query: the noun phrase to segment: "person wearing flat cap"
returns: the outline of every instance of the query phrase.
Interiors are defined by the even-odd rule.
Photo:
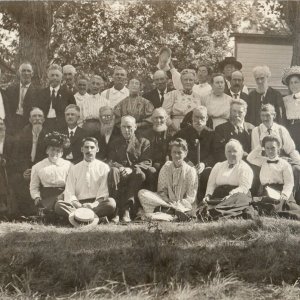
[[[58,199],[58,196],[62,194],[64,190],[68,173],[72,163],[62,158],[64,148],[68,147],[70,142],[66,135],[57,132],[47,133],[45,137],[46,151],[48,157],[39,162],[32,167],[30,185],[30,193],[31,197],[34,201],[36,207],[43,208],[48,211],[53,211],[55,203]]]
[[[286,111],[287,121],[287,126],[289,130],[290,134],[296,145],[296,149],[300,152],[300,133],[299,135],[300,129],[300,66],[293,66],[283,71],[284,73],[282,79],[282,83],[286,85],[289,89],[291,94],[284,97],[283,100]]]
[[[99,150],[97,140],[92,137],[88,137],[82,140],[82,146],[81,150],[83,154],[84,158],[81,162],[71,167],[70,172],[69,172],[64,193],[64,200],[60,200],[56,203],[55,208],[56,214],[66,219],[69,219],[69,215],[77,209],[82,207],[91,209],[100,218],[113,216],[116,208],[116,203],[114,199],[109,197],[107,179],[110,169],[108,165],[96,159],[96,154]]]
[[[219,63],[219,71],[224,74],[225,78],[225,91],[224,89],[225,94],[232,95],[230,94],[231,82],[231,76],[234,71],[239,70],[239,72],[242,68],[242,66],[241,62],[237,61],[235,57],[225,57],[225,59]],[[243,84],[242,92],[246,94],[248,94],[248,88],[244,85]]]

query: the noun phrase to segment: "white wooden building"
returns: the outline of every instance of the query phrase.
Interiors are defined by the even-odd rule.
[[[283,94],[287,94],[288,92],[286,87],[281,82],[281,80],[283,69],[290,66],[292,57],[292,40],[290,36],[284,35],[271,35],[247,33],[234,33],[233,35],[235,42],[235,58],[243,64],[242,72],[243,72],[245,79],[245,84],[251,89],[255,88],[255,83],[252,72],[253,68],[258,65],[265,65],[269,66],[272,75],[269,81],[271,86],[279,91]]]

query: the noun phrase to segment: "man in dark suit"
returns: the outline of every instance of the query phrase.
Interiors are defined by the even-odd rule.
[[[63,72],[64,86],[74,95],[78,90],[75,83],[76,69],[71,65],[66,65],[62,67]]]
[[[243,147],[244,151],[244,159],[250,153],[251,149],[251,132],[254,127],[252,124],[245,122],[245,116],[247,112],[247,103],[243,100],[233,100],[230,107],[230,117],[229,121],[223,124],[219,125],[215,128],[214,153],[216,163],[217,162],[221,162],[226,160],[225,153],[225,146],[227,142],[231,139],[235,139],[239,141]]]
[[[13,85],[8,87],[5,92],[8,99],[7,106],[8,110],[7,112],[10,119],[7,125],[11,129],[13,134],[17,134],[28,122],[29,118],[29,113],[32,107],[37,106],[38,100],[38,90],[31,82],[33,75],[33,70],[32,66],[29,62],[25,62],[20,65],[18,73],[20,80],[19,84]]]
[[[246,103],[248,99],[248,95],[242,91],[244,84],[244,77],[241,71],[237,70],[231,73],[230,89],[228,89],[226,93],[234,99],[238,99],[236,100],[242,99],[246,101]]]
[[[115,125],[115,118],[113,110],[114,109],[109,106],[104,106],[99,109],[100,130],[93,136],[97,139],[99,147],[99,151],[96,156],[98,160],[107,161],[108,157],[108,152],[111,144],[117,139],[119,139],[121,134],[119,129]]]
[[[201,106],[192,110],[192,125],[180,130],[172,139],[181,138],[187,141],[188,147],[187,161],[194,165],[197,171],[199,179],[198,192],[197,197],[199,205],[205,195],[209,175],[214,164],[213,150],[214,138],[214,131],[206,126],[208,118],[207,111],[206,107]]]
[[[137,127],[135,119],[131,116],[123,116],[121,120],[121,137],[113,142],[110,146],[108,153],[108,158],[111,169],[108,180],[110,191],[110,196],[116,199],[118,215],[112,220],[117,223],[120,216],[123,222],[131,222],[130,211],[133,214],[134,207],[135,199],[137,199],[137,193],[141,188],[143,183],[146,179],[146,173],[152,169],[150,155],[150,142],[144,138],[136,137],[135,132]]]
[[[76,104],[75,98],[72,93],[65,87],[61,86],[62,76],[62,70],[60,66],[56,64],[54,64],[49,67],[48,72],[48,77],[50,86],[45,88],[40,91],[39,96],[39,100],[38,105],[42,110],[44,114],[45,118],[45,128],[49,131],[57,130],[58,132],[62,128],[66,127],[65,116],[65,108],[70,104]]]
[[[33,201],[31,199],[29,192],[29,183],[31,175],[31,168],[32,166],[46,157],[46,147],[44,141],[45,135],[46,133],[43,127],[44,119],[44,115],[41,109],[37,108],[33,108],[30,113],[29,124],[24,127],[19,133],[16,138],[13,156],[14,163],[16,166],[16,171],[12,176],[12,181],[16,189],[14,190],[19,213],[19,215],[31,215],[36,213]]]
[[[285,108],[282,95],[278,91],[268,86],[268,79],[271,75],[270,69],[266,66],[258,66],[253,69],[253,74],[257,85],[256,89],[251,91],[248,96],[248,111],[245,120],[256,126],[260,125],[261,121],[260,116],[260,109],[263,104],[271,104],[274,106],[276,113],[276,117],[275,122],[286,127],[287,123],[286,112]]]
[[[155,89],[154,89],[149,92],[144,94],[143,97],[151,102],[155,108],[161,107],[164,101],[164,95],[173,89],[168,88],[167,86],[168,78],[164,70],[159,70],[155,72],[153,76],[153,80],[155,85]]]
[[[81,149],[82,145],[82,141],[87,135],[86,131],[79,127],[77,123],[80,117],[80,109],[76,104],[71,104],[66,107],[65,112],[65,118],[67,126],[59,131],[68,136],[70,140],[70,146],[64,149],[63,158],[75,164],[83,160]]]

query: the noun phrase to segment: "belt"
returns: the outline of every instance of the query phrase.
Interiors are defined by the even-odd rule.
[[[300,123],[300,119],[291,119],[289,120],[291,123],[291,125]]]

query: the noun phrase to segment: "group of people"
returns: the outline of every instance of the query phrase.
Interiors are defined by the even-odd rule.
[[[105,89],[105,82],[100,75],[85,76],[76,74],[76,69],[71,65],[59,66],[53,63],[48,70],[49,86],[40,89],[32,84],[33,68],[29,62],[22,63],[18,69],[19,82],[0,92],[0,216],[5,219],[16,219],[39,214],[53,217],[62,222],[69,221],[74,225],[98,222],[129,222],[134,219],[147,219],[187,221],[196,218],[203,221],[222,218],[239,217],[251,218],[257,214],[276,215],[300,219],[300,136],[300,66],[294,66],[284,71],[282,82],[288,87],[290,94],[284,97],[267,84],[271,74],[268,66],[257,66],[252,70],[257,87],[249,92],[244,82],[242,64],[233,57],[226,57],[219,65],[219,73],[213,73],[210,66],[199,63],[198,70],[184,69],[179,74],[172,62],[170,49],[162,48],[157,69],[153,75],[154,89],[144,93],[142,82],[137,78],[128,79],[126,70],[120,66],[114,69],[112,86]]]

